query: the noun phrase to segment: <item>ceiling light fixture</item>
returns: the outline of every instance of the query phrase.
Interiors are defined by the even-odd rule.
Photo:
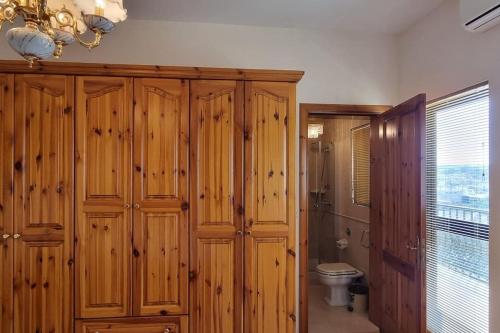
[[[321,123],[312,123],[308,124],[308,138],[311,139],[316,139],[321,135],[323,135],[323,129],[324,125]]]
[[[62,55],[64,46],[77,42],[90,50],[100,45],[102,35],[109,33],[114,29],[116,23],[127,19],[126,11],[123,7],[123,0],[0,0],[0,30],[4,22],[13,23],[18,16],[23,18],[25,26],[13,28],[7,31],[6,35],[9,45],[29,62],[30,68],[35,61],[43,60],[52,57],[59,59]],[[87,31],[94,33],[92,40],[86,41],[81,36]]]

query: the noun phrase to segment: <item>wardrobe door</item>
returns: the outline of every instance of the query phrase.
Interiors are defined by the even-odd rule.
[[[188,314],[188,187],[189,129],[189,82],[181,80],[153,79],[135,79],[134,100],[134,161],[133,172],[134,190],[133,197],[134,217],[133,221],[134,261],[133,305],[134,315],[151,315]]]
[[[13,240],[12,236],[13,232],[13,155],[14,149],[13,145],[14,117],[14,75],[0,75],[0,332],[8,333],[12,333],[13,327],[13,316],[12,312],[13,292]]]
[[[243,165],[242,161],[243,139],[243,83],[234,81],[192,81],[191,89],[191,238],[191,331],[199,333],[223,333],[242,332],[243,315],[242,218],[243,210],[242,205]]]
[[[73,230],[73,182],[74,78],[65,76],[17,75],[15,79],[15,94],[14,211],[15,217],[13,241],[14,247],[14,331],[19,333],[34,332],[43,332],[66,333],[72,329],[73,299],[72,277],[73,269],[72,246]]]
[[[130,315],[131,263],[132,252],[131,231],[131,201],[132,97],[132,80],[127,78],[112,77],[78,77],[77,82],[77,112],[76,133],[77,137],[76,162],[76,203],[77,207],[76,264],[76,317],[81,318],[114,317]]]
[[[256,82],[247,82],[245,94],[246,101],[245,108],[245,223],[245,333],[290,333],[295,331],[295,168],[295,85],[288,83]]]

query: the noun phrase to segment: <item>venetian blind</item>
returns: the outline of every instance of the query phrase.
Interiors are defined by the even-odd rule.
[[[370,125],[363,125],[363,126],[355,128],[351,130],[352,144],[352,191],[353,203],[358,205],[369,206],[370,202]]]
[[[487,333],[489,329],[489,199],[489,86],[485,84],[428,105],[426,130],[427,242],[427,320],[428,330],[433,333],[462,332]]]

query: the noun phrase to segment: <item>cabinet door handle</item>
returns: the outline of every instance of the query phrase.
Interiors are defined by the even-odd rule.
[[[243,235],[243,231],[239,230],[237,231],[236,232],[237,237],[238,236],[242,236]]]
[[[126,203],[125,205],[124,203],[124,208],[127,209],[128,209],[132,206],[130,204]]]
[[[420,249],[420,239],[421,238],[417,237],[416,244],[414,244],[410,241],[407,242],[406,247],[407,249],[412,251],[416,251]]]
[[[172,330],[169,328],[165,328],[164,333],[172,333]]]
[[[9,234],[3,234],[2,237],[4,240],[9,238],[11,235]]]
[[[13,237],[15,239],[20,239],[21,237],[21,235],[19,234],[14,234]]]
[[[133,207],[136,209],[139,209],[140,207],[141,206],[137,203],[135,203]]]

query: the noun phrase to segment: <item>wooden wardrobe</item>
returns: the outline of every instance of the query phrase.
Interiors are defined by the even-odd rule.
[[[279,71],[51,63],[43,63],[30,70],[24,62],[0,62],[0,107],[0,232],[2,236],[0,252],[0,331],[7,333],[188,333],[291,333],[295,331],[295,261],[296,188],[295,153],[295,86],[303,72]]]

